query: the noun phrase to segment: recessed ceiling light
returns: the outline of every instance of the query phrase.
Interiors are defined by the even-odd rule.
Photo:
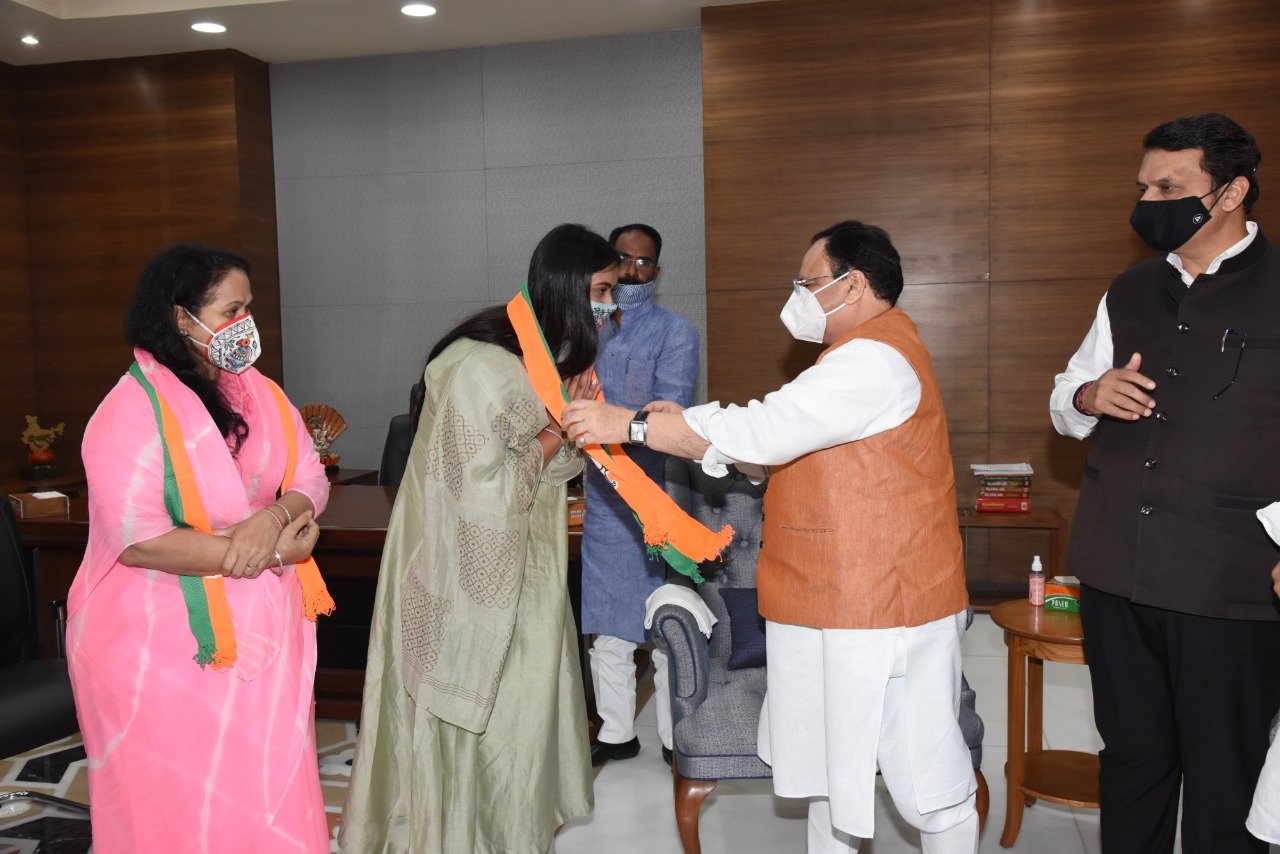
[[[436,9],[432,6],[426,4],[416,3],[404,6],[401,10],[403,14],[415,17],[427,17],[436,14]]]
[[[21,42],[28,45],[39,45],[39,39],[32,35],[26,35],[21,38]]]
[[[192,25],[191,28],[198,32],[204,33],[217,34],[226,32],[226,27],[217,23],[207,22],[200,22]]]

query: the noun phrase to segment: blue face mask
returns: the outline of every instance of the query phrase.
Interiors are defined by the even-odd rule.
[[[657,282],[650,282],[645,284],[626,284],[620,283],[613,289],[613,297],[616,305],[624,310],[639,307],[650,300]]]
[[[591,302],[593,314],[597,330],[601,329],[604,323],[619,307],[615,304],[609,303],[609,304],[597,302],[593,300]]]

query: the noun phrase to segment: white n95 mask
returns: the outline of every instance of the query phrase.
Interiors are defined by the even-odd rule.
[[[804,284],[793,284],[794,290],[780,314],[780,319],[792,336],[798,340],[816,343],[823,343],[827,317],[846,306],[843,302],[831,311],[824,312],[816,295],[849,275],[851,269],[815,291],[810,291]]]

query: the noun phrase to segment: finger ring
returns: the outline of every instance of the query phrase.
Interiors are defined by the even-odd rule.
[[[282,560],[282,556],[278,549],[274,551],[273,556],[277,561],[278,565],[282,566],[283,562]]]
[[[256,570],[257,568],[257,564],[246,564],[246,568],[250,570]]]
[[[586,442],[585,436],[577,438],[576,442],[579,447],[584,446]]]

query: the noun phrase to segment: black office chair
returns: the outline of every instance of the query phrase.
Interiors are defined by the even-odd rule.
[[[398,486],[402,480],[415,434],[425,392],[424,384],[420,381],[410,388],[410,413],[394,416],[391,420],[379,470],[378,484],[384,486]]]
[[[7,498],[0,494],[0,757],[9,757],[69,736],[79,731],[73,696],[65,658],[40,658],[39,630],[36,615],[34,562],[20,545],[15,518]],[[36,792],[0,793],[0,805],[10,801],[29,800],[88,812],[85,805]],[[62,615],[66,600],[54,602],[56,622],[60,630],[64,623]]]
[[[403,478],[414,436],[413,418],[411,414],[402,414],[393,417],[390,422],[381,461],[378,478],[378,484],[384,486],[398,486]]]

